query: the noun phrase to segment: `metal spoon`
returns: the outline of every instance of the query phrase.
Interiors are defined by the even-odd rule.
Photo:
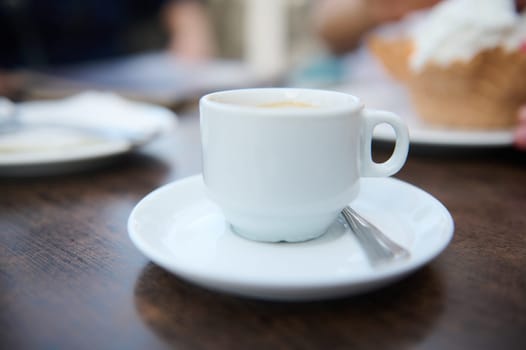
[[[371,265],[376,266],[398,260],[406,259],[410,257],[409,251],[392,241],[375,226],[360,215],[349,206],[347,206],[342,211],[342,215],[357,238],[367,255]]]
[[[47,121],[26,123],[22,122],[18,117],[17,108],[13,102],[6,98],[0,96],[0,135],[19,131],[25,128],[29,128],[48,127],[64,129],[83,133],[87,136],[96,137],[100,139],[109,140],[128,141],[133,147],[137,147],[147,143],[158,135],[159,131],[148,133],[131,131],[120,128],[106,128],[97,126],[93,126],[66,124],[51,121]]]

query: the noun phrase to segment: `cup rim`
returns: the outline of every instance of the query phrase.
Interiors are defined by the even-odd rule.
[[[332,114],[353,113],[364,108],[362,101],[356,96],[342,92],[318,89],[298,88],[289,88],[285,87],[271,88],[257,88],[235,89],[218,91],[207,94],[201,97],[200,102],[200,106],[206,106],[211,107],[217,110],[248,113],[255,116],[272,116],[325,117]],[[304,108],[300,107],[276,108],[266,108],[250,105],[245,105],[218,101],[213,99],[221,96],[235,94],[253,94],[269,92],[270,91],[284,91],[302,93],[319,93],[335,95],[349,99],[351,102],[347,104],[343,104],[336,106],[325,106],[321,108]]]

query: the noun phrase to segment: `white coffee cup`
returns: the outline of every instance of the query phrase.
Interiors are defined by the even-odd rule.
[[[218,204],[236,233],[249,239],[270,242],[284,241],[293,242],[308,240],[323,234],[339,214],[342,209],[354,199],[359,191],[359,177],[391,176],[404,165],[408,152],[409,140],[407,128],[400,118],[390,112],[365,109],[358,98],[348,94],[319,90],[287,88],[265,88],[222,91],[203,96],[200,101],[200,116],[203,153],[203,174],[208,196]],[[371,143],[374,126],[385,122],[392,126],[396,134],[396,144],[392,155],[385,163],[375,163],[371,157]]]

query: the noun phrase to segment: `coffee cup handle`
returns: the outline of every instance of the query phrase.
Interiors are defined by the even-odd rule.
[[[409,135],[407,127],[401,119],[397,115],[392,112],[368,109],[364,109],[362,112],[363,121],[362,125],[361,156],[361,175],[367,177],[380,177],[393,175],[401,169],[406,160],[409,148]],[[390,158],[386,161],[382,163],[377,163],[372,160],[372,145],[373,131],[376,126],[385,122],[394,128],[396,138],[394,150]]]

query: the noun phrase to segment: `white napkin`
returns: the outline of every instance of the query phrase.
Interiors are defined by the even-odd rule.
[[[94,128],[105,130],[115,130],[132,133],[147,140],[153,135],[169,130],[175,125],[175,116],[171,115],[172,118],[166,118],[167,111],[163,108],[152,105],[129,101],[113,93],[93,92],[86,92],[62,100],[48,101],[37,101],[22,103],[17,106],[18,117],[22,124],[28,126],[11,133],[0,134],[0,157],[17,153],[29,153],[33,154],[61,150],[66,151],[75,148],[85,148],[107,143],[123,143],[127,140],[114,140],[91,133],[84,132],[80,129],[60,127],[60,125]],[[159,113],[163,114],[164,118],[157,118]]]

